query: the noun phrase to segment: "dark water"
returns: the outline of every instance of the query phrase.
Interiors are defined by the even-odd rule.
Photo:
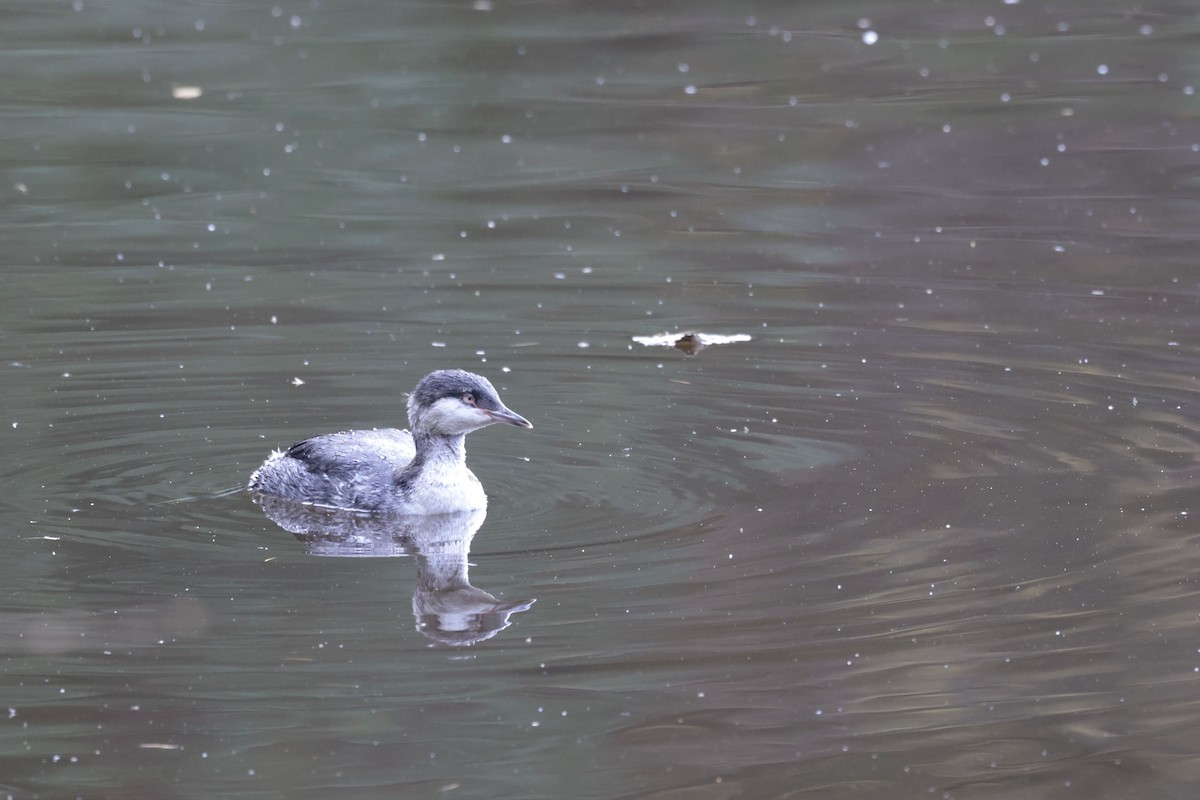
[[[13,3],[0,21],[6,64],[0,99],[2,407],[0,797],[937,798],[1193,798],[1200,789],[1200,548],[1192,505],[1200,451],[1197,232],[1200,163],[1199,18],[1192,4],[978,2],[812,3],[80,3]],[[453,365],[486,373],[534,430],[492,429],[470,436],[470,461],[492,497],[487,519],[425,534],[347,522],[323,538],[304,520],[273,521],[237,487],[271,449],[319,431],[402,423],[403,393],[427,370]],[[753,337],[688,355],[630,338],[688,329]],[[468,604],[495,604],[481,631],[464,632]]]

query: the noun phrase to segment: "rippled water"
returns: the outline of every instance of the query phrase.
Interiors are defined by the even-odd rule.
[[[0,293],[6,570],[0,610],[0,797],[61,797],[865,797],[1192,798],[1200,786],[1195,496],[1198,352],[1196,12],[1184,4],[828,3],[105,4],[16,4],[5,18],[7,78],[0,94],[4,292]],[[320,431],[402,423],[403,395],[425,371],[450,365],[483,372],[536,428],[472,433],[468,459],[492,497],[487,517],[426,528],[261,507],[237,488],[270,450]],[[690,332],[746,337],[687,353],[632,338]]]

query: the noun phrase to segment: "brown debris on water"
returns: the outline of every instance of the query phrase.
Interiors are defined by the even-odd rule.
[[[650,336],[637,336],[631,337],[634,341],[646,346],[657,346],[674,347],[690,357],[706,347],[713,345],[750,341],[752,337],[745,334],[738,334],[726,335],[694,332],[666,333]]]

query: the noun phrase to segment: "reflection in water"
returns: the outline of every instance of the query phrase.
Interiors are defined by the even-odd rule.
[[[313,507],[267,495],[256,494],[253,499],[270,519],[305,543],[309,555],[337,557],[380,557],[413,556],[417,563],[417,583],[413,598],[413,610],[417,630],[437,643],[461,647],[487,640],[511,624],[510,615],[530,609],[535,599],[506,603],[469,583],[468,562],[470,542],[487,515],[484,509],[439,515],[367,515],[346,511]]]

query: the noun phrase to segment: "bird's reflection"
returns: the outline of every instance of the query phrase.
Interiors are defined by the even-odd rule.
[[[450,646],[464,646],[486,641],[511,624],[510,615],[530,609],[535,599],[507,603],[470,584],[468,576],[469,545],[487,513],[479,510],[450,514],[411,516],[368,515],[309,506],[276,497],[256,494],[253,499],[270,519],[302,541],[309,555],[336,557],[414,557],[417,564],[417,580],[412,605],[417,629],[431,640]]]

